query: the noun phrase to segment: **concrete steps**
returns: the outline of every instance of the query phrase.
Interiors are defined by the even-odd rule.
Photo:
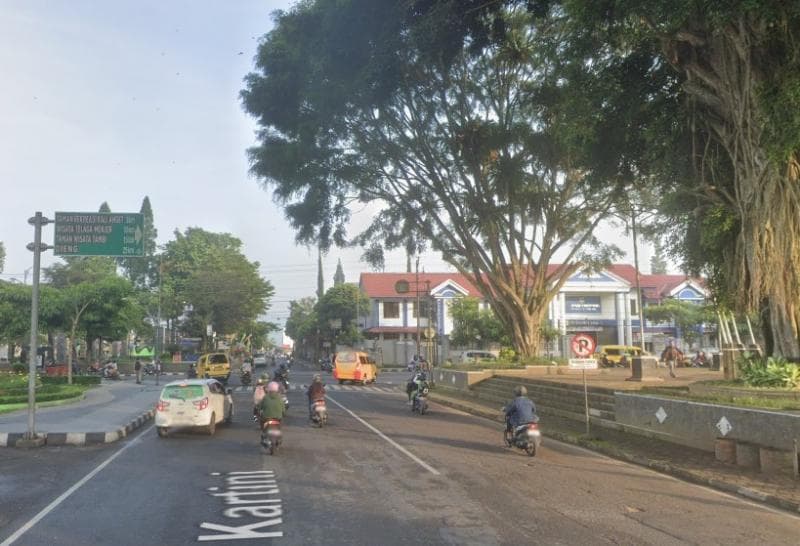
[[[498,377],[492,377],[473,386],[470,390],[473,397],[485,404],[500,407],[507,403],[513,396],[513,389],[519,385],[524,385],[528,390],[528,395],[536,404],[537,410],[544,414],[552,414],[572,418],[584,419],[585,411],[583,386],[525,379]],[[614,421],[614,401],[613,390],[599,388],[589,388],[588,393],[590,412],[592,416]]]

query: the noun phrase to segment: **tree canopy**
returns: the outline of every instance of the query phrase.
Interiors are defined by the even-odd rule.
[[[200,228],[187,228],[185,232],[175,231],[175,239],[167,243],[161,259],[163,275],[162,282],[164,308],[168,312],[164,316],[184,317],[183,326],[187,333],[198,337],[206,335],[206,326],[210,324],[219,335],[235,333],[246,328],[252,329],[252,323],[269,308],[269,301],[275,291],[272,285],[261,277],[258,271],[259,263],[249,261],[241,252],[242,242],[229,234],[208,232]]]
[[[548,303],[577,268],[606,263],[618,250],[600,243],[593,231],[612,205],[619,188],[616,179],[587,176],[582,159],[600,142],[592,100],[571,95],[568,107],[588,114],[580,125],[563,123],[558,116],[543,114],[560,82],[549,77],[554,67],[545,53],[554,46],[539,33],[530,14],[520,9],[497,11],[492,19],[475,19],[463,28],[488,38],[480,55],[474,55],[475,43],[464,38],[452,42],[453,33],[434,31],[453,21],[453,2],[444,2],[441,10],[421,2],[413,4],[426,14],[401,12],[399,21],[413,20],[408,32],[398,31],[389,15],[400,3],[308,2],[277,16],[276,26],[260,46],[256,72],[249,74],[242,95],[245,109],[260,122],[259,146],[250,151],[252,170],[282,204],[300,242],[323,245],[359,243],[376,257],[375,248],[398,248],[415,238],[429,242],[446,260],[471,279],[492,305],[522,355],[538,352],[540,323],[545,319]],[[352,203],[365,202],[378,209],[366,230],[351,237],[347,233]],[[365,18],[374,18],[382,41],[350,31]],[[489,38],[499,21],[506,30],[506,40],[493,43]],[[563,252],[562,267],[548,267],[558,252]],[[431,39],[443,47],[438,55]]]

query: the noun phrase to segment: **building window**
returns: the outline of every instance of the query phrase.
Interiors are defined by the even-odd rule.
[[[638,315],[637,302],[638,301],[634,298],[635,299],[630,299],[630,309],[631,315]]]
[[[398,302],[383,302],[383,318],[388,319],[395,319],[400,318],[400,307]]]

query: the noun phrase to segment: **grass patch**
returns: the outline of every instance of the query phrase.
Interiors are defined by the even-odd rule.
[[[800,411],[800,400],[795,400],[783,398],[748,396],[744,396],[732,394],[725,395],[721,394],[695,394],[683,391],[681,392],[672,392],[665,390],[654,390],[649,390],[643,391],[642,394],[656,395],[681,400],[687,400],[697,402],[746,408],[775,410],[788,411]]]
[[[43,408],[63,405],[79,401],[84,398],[84,394],[82,393],[79,395],[71,398],[42,402],[37,399],[36,404],[36,408]],[[0,414],[8,413],[28,408],[27,402],[20,403],[0,405]]]

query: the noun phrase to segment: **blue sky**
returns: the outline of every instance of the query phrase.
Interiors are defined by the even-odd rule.
[[[271,13],[277,9],[289,9],[294,2],[274,0],[250,1],[171,1],[4,0],[0,5],[0,70],[4,82],[0,89],[0,184],[3,196],[0,217],[0,240],[6,245],[6,263],[0,279],[23,281],[33,259],[25,247],[34,235],[26,220],[38,210],[51,217],[55,211],[94,211],[106,200],[114,212],[137,212],[145,195],[151,198],[160,245],[172,238],[172,231],[192,226],[232,234],[242,239],[246,256],[261,263],[263,276],[277,287],[269,319],[285,320],[288,301],[312,294],[316,291],[316,251],[294,246],[294,234],[271,198],[248,173],[246,149],[254,143],[255,123],[243,113],[238,97],[244,75],[251,70],[258,41],[272,27]],[[359,263],[360,250],[333,251],[323,259],[326,284],[331,285],[337,259],[342,259],[347,281],[356,281],[364,266]],[[420,265],[429,271],[447,269],[436,256],[424,256]],[[398,252],[387,260],[387,271],[404,270],[405,258]],[[53,225],[44,227],[43,240],[52,244]],[[49,251],[42,258],[45,266],[56,260]]]

